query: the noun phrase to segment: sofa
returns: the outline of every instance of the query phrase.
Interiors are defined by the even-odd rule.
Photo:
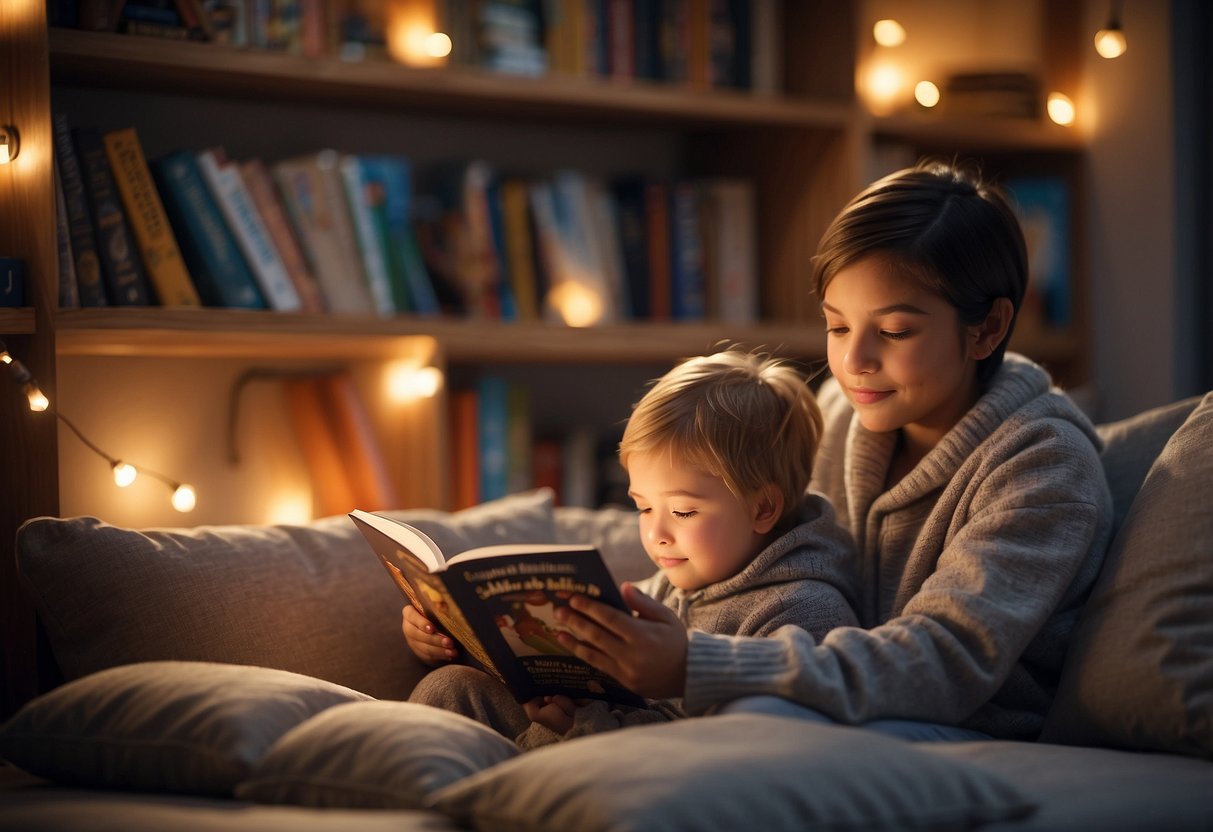
[[[847,727],[752,715],[713,716],[592,736],[528,752],[470,720],[403,700],[422,673],[399,634],[402,597],[347,517],[326,518],[301,526],[224,526],[139,530],[118,528],[91,517],[31,519],[17,533],[18,568],[63,679],[0,725],[0,831],[15,830],[552,830],[952,830],[1213,830],[1213,392],[1099,427],[1119,527],[1072,641],[1055,701],[1039,742],[908,743]],[[554,507],[551,493],[540,489],[452,513],[414,509],[391,513],[418,526],[448,551],[497,542],[594,542],[620,581],[649,573],[630,510]]]

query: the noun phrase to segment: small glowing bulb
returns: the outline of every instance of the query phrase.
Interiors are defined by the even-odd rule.
[[[192,511],[196,505],[196,493],[192,486],[185,484],[181,484],[176,487],[171,498],[171,503],[174,509],[179,512],[186,513]]]
[[[136,479],[138,474],[137,470],[134,466],[117,460],[112,466],[114,480],[117,486],[123,488],[130,486]]]
[[[452,48],[452,42],[450,37],[446,34],[442,32],[434,32],[427,37],[425,43],[425,50],[427,54],[433,58],[438,59],[444,58],[450,55]]]
[[[26,385],[25,390],[31,411],[40,412],[46,411],[49,406],[49,400],[36,385],[31,382]]]
[[[906,39],[906,33],[904,28],[898,21],[891,19],[880,19],[873,25],[873,37],[878,45],[886,47],[893,47],[901,45]]]
[[[1094,39],[1095,48],[1099,55],[1106,59],[1114,59],[1123,54],[1127,49],[1127,41],[1122,31],[1118,28],[1099,29]]]
[[[1047,111],[1051,120],[1060,125],[1067,126],[1073,123],[1076,115],[1073,102],[1069,97],[1059,92],[1051,92],[1047,99]]]
[[[916,101],[922,106],[926,108],[933,108],[940,102],[940,92],[937,86],[933,82],[927,81],[921,81],[916,84],[914,92]]]
[[[565,324],[571,327],[585,327],[594,325],[602,319],[604,312],[604,304],[598,293],[571,279],[555,288],[549,293],[549,299],[558,312]]]

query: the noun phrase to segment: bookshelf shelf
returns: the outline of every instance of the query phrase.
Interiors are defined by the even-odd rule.
[[[234,310],[179,310],[121,308],[64,310],[57,317],[58,354],[68,356],[210,357],[303,358],[318,355],[339,358],[387,357],[412,350],[416,338],[432,338],[448,361],[463,363],[508,363],[551,364],[672,362],[703,351],[723,339],[806,358],[824,357],[825,337],[819,327],[792,325],[725,326],[709,322],[668,324],[634,323],[578,329],[555,325],[407,317],[385,319],[321,314],[295,314]]]
[[[24,307],[22,308],[10,308],[0,309],[0,334],[11,335],[33,335],[36,331],[35,314],[33,308]]]
[[[920,113],[873,118],[869,127],[873,137],[879,140],[897,140],[923,145],[958,145],[973,150],[1018,152],[1029,151],[1069,152],[1080,153],[1084,146],[1084,138],[1077,130],[1056,125],[1051,122],[1018,118],[994,118],[968,119],[930,113]]]
[[[55,28],[49,34],[52,77],[57,82],[94,87],[115,87],[148,91],[188,89],[213,95],[349,105],[406,107],[441,113],[470,114],[481,119],[504,113],[529,118],[553,117],[561,121],[625,121],[691,128],[718,127],[810,127],[845,128],[856,115],[853,102],[785,96],[763,96],[724,90],[700,91],[643,81],[623,83],[600,79],[511,76],[464,68],[416,69],[383,60],[348,62],[332,59],[312,59],[281,53],[142,37],[135,49],[129,36]]]

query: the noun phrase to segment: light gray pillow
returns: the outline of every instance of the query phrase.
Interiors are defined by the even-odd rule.
[[[562,506],[555,509],[557,542],[575,544],[592,544],[599,549],[608,568],[617,582],[641,580],[654,574],[657,570],[643,548],[640,536],[637,511],[630,509],[607,507],[593,509],[576,506]]]
[[[516,745],[492,730],[468,718],[428,706],[402,702],[357,702],[334,707],[289,731],[278,740],[235,792],[237,798],[258,802],[330,808],[389,808],[420,809],[434,792],[469,775],[488,768],[520,753]]]
[[[195,662],[150,662],[112,668],[66,684],[25,704],[0,730],[0,757],[27,772],[56,782],[85,786],[228,796],[281,734],[333,705],[370,699],[357,691],[298,674],[268,668]]]
[[[300,526],[233,525],[174,529],[133,530],[116,527],[91,517],[30,519],[17,533],[17,560],[20,577],[44,624],[55,658],[68,680],[117,665],[156,660],[211,661],[280,668],[324,679],[385,699],[404,699],[425,670],[408,649],[400,632],[403,597],[349,517],[339,516]],[[420,509],[386,513],[417,525],[449,552],[504,542],[555,542],[551,491],[545,488],[452,513]]]
[[[1213,757],[1213,499],[1213,396],[1210,392],[1176,432],[1155,461],[1110,548],[1104,566],[1074,632],[1058,690],[1041,737],[1044,742],[1112,746]]]
[[[654,830],[752,829],[774,832],[970,829],[985,822],[1029,815],[1032,804],[1005,780],[984,770],[919,751],[911,744],[859,729],[754,715],[706,717],[588,736],[523,754],[439,791],[431,805],[461,823],[477,829],[540,832]]]

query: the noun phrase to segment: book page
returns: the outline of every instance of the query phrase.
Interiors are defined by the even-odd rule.
[[[389,538],[402,549],[401,555],[410,555],[420,561],[427,571],[432,573],[441,571],[446,568],[446,560],[442,552],[434,541],[418,529],[367,511],[356,509],[349,514],[351,518],[367,525]]]

